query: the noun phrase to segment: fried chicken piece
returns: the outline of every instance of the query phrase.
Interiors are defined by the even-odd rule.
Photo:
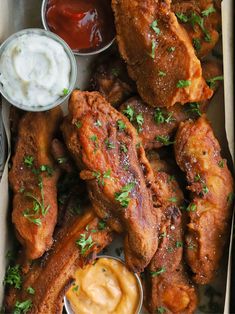
[[[129,97],[135,93],[136,89],[132,80],[128,77],[126,66],[119,56],[112,54],[112,55],[105,58],[105,59],[98,63],[94,70],[94,73],[91,78],[89,90],[94,91],[99,91],[106,99],[110,104],[116,107],[125,101]]]
[[[190,38],[195,49],[196,53],[199,58],[205,57],[215,46],[218,41],[219,37],[219,31],[221,27],[221,18],[220,5],[221,1],[215,5],[213,0],[172,0],[172,9],[175,13],[178,19],[181,24],[186,30]]]
[[[212,280],[218,267],[226,241],[229,230],[231,212],[231,201],[233,189],[233,180],[230,172],[227,167],[226,160],[222,159],[220,152],[220,146],[205,115],[200,118],[196,122],[188,121],[181,124],[176,135],[175,150],[175,154],[177,163],[183,172],[185,172],[191,193],[191,203],[187,208],[187,212],[190,219],[186,236],[187,249],[186,247],[186,256],[187,262],[194,274],[194,281],[200,284],[207,284]]]
[[[28,301],[29,305],[29,309],[26,313],[33,314],[58,313],[62,313],[63,307],[63,298],[65,293],[72,283],[74,279],[74,274],[78,267],[82,267],[95,259],[97,253],[110,243],[112,239],[112,234],[109,228],[100,231],[98,225],[100,220],[95,217],[91,208],[88,208],[83,216],[76,216],[63,227],[56,236],[56,240],[52,248],[46,256],[42,260],[35,262],[30,268],[28,272],[22,275],[22,289],[17,289],[11,288],[5,296],[4,304],[6,308],[6,313],[12,313],[17,301],[19,302]],[[85,246],[85,251],[82,252],[78,242],[84,235],[87,240],[91,235],[93,245],[89,245]],[[36,291],[31,296],[27,291],[27,287],[31,287]],[[95,229],[98,232],[90,232]]]
[[[185,269],[183,261],[183,234],[185,226],[185,219],[181,213],[180,208],[184,200],[183,194],[174,176],[168,173],[169,168],[167,164],[159,159],[154,152],[149,152],[148,157],[155,174],[156,195],[157,199],[155,205],[162,211],[161,231],[159,235],[159,244],[158,249],[146,270],[145,275],[145,288],[146,292],[145,303],[150,313],[155,313],[160,312],[160,309],[164,309],[164,313],[183,313],[188,314],[193,313],[197,305],[197,294],[195,288],[190,281]]]
[[[28,113],[24,115],[19,124],[19,133],[13,160],[13,164],[9,174],[9,180],[14,193],[13,202],[12,222],[15,226],[17,237],[25,249],[27,258],[32,259],[39,258],[47,250],[51,247],[53,241],[52,236],[56,222],[57,216],[57,190],[56,185],[58,178],[58,172],[53,169],[54,163],[50,153],[50,146],[55,132],[62,117],[61,109],[57,108],[50,111],[42,113]]]
[[[164,139],[169,140],[171,139],[178,127],[180,122],[184,121],[190,118],[198,118],[200,114],[206,112],[209,102],[205,101],[198,103],[191,103],[184,106],[177,104],[170,108],[152,108],[145,103],[137,96],[129,99],[120,106],[119,110],[126,115],[139,132],[139,136],[145,149],[147,150],[164,146]],[[222,74],[221,64],[214,60],[203,62],[202,69],[203,67],[203,76],[206,80],[210,80]],[[219,85],[219,81],[216,81],[213,88],[215,92]]]
[[[65,140],[68,149],[74,158],[79,168],[83,170],[80,175],[82,179],[86,180],[89,192],[89,196],[94,209],[99,217],[107,220],[107,223],[115,230],[119,232],[125,230],[126,234],[125,241],[125,256],[128,267],[134,271],[142,271],[151,259],[157,248],[157,237],[158,213],[154,211],[150,187],[154,179],[151,167],[145,155],[144,149],[139,143],[139,139],[136,131],[127,118],[117,111],[97,92],[88,92],[74,91],[69,103],[69,115],[62,125],[62,130]]]
[[[188,102],[195,102],[209,99],[212,95],[212,91],[210,90],[202,76],[202,71],[200,63],[196,56],[191,42],[184,28],[179,24],[175,15],[171,10],[170,4],[170,0],[149,0],[145,1],[137,0],[112,0],[112,6],[114,11],[117,34],[117,39],[121,55],[127,63],[129,76],[136,82],[138,91],[142,99],[148,104],[154,107],[170,107],[177,103],[184,104]]]

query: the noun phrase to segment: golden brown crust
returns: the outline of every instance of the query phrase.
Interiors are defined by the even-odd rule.
[[[58,128],[58,124],[62,117],[61,109],[57,108],[48,112],[42,113],[29,113],[25,114],[19,124],[19,134],[12,166],[9,176],[10,183],[14,193],[12,219],[16,229],[18,239],[25,248],[27,258],[32,259],[40,257],[52,244],[52,236],[56,222],[57,216],[57,194],[56,183],[58,179],[58,172],[51,169],[55,166],[50,153],[50,147],[54,134]],[[49,173],[44,170],[39,170],[42,165],[53,171]],[[40,219],[40,225],[35,224],[31,219]],[[39,203],[44,204],[45,214],[42,213],[43,209],[39,205]],[[31,161],[27,164],[25,159],[29,157]],[[36,197],[39,202],[36,201]]]
[[[233,190],[233,180],[230,172],[227,167],[226,160],[222,159],[220,152],[220,146],[205,115],[195,122],[189,121],[181,124],[176,136],[175,149],[176,160],[181,169],[185,172],[191,193],[191,204],[187,211],[190,219],[186,236],[187,247],[186,252],[187,262],[191,268],[194,274],[194,279],[197,283],[204,284],[209,283],[212,279],[219,265],[228,234],[231,214],[231,198]]]
[[[175,15],[171,10],[169,0],[165,1],[161,0],[158,1],[152,0],[143,1],[139,0],[112,0],[112,6],[114,11],[117,34],[117,39],[120,53],[127,63],[130,77],[136,82],[138,91],[141,97],[145,102],[154,107],[168,107],[172,106],[178,102],[183,104],[189,102],[195,102],[207,99],[212,96],[212,92],[202,77],[202,71],[200,63],[196,56],[191,42],[184,28],[179,24]],[[176,87],[182,79],[184,81],[189,81],[189,86],[185,87]],[[156,20],[155,31],[151,26]],[[161,75],[162,71],[166,75]]]

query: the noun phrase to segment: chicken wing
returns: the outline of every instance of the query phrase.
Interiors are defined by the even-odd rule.
[[[193,313],[197,305],[197,294],[195,288],[190,281],[184,266],[183,259],[183,253],[184,239],[183,234],[185,227],[185,217],[181,213],[180,208],[183,204],[184,200],[183,194],[174,176],[168,173],[168,165],[160,160],[154,152],[149,152],[148,157],[155,174],[155,180],[157,201],[155,205],[162,211],[162,218],[159,239],[159,244],[158,249],[145,272],[146,278],[145,286],[146,294],[145,300],[146,306],[151,314],[164,312],[165,313],[183,313],[188,314]]]
[[[145,103],[137,96],[129,99],[120,106],[119,111],[125,114],[138,131],[144,147],[147,150],[161,147],[171,142],[171,139],[178,127],[180,122],[190,118],[198,118],[202,113],[206,112],[208,105],[208,100],[197,103],[190,103],[184,106],[177,104],[169,108],[152,108]],[[213,90],[216,91],[219,85],[219,81],[213,81],[213,78],[221,76],[222,72],[221,64],[214,60],[210,60],[203,63],[202,67],[203,71],[203,76],[206,80],[213,82]]]
[[[186,254],[187,262],[194,274],[194,281],[200,284],[206,284],[211,281],[218,267],[220,259],[223,254],[223,249],[225,245],[229,229],[233,191],[233,180],[225,160],[221,157],[219,144],[205,115],[196,121],[188,121],[181,124],[176,135],[175,150],[176,161],[183,172],[185,172],[191,193],[191,202],[186,209],[190,220],[188,226],[186,237]]]
[[[19,133],[13,160],[13,164],[9,174],[10,183],[14,193],[13,204],[12,220],[15,227],[17,236],[21,244],[24,246],[26,255],[29,259],[35,259],[41,256],[52,244],[52,236],[56,222],[57,216],[57,193],[56,184],[58,177],[58,173],[54,168],[53,160],[50,154],[50,145],[55,132],[62,117],[62,111],[58,108],[44,113],[28,113],[24,115],[19,124]]]
[[[136,82],[138,91],[141,97],[145,102],[154,107],[170,107],[177,103],[182,103],[202,101],[211,97],[212,93],[202,76],[202,71],[200,63],[196,56],[191,42],[184,28],[179,24],[175,15],[171,10],[170,4],[170,0],[149,0],[145,1],[137,0],[112,0],[112,6],[114,11],[117,34],[117,39],[120,53],[127,63],[130,77]]]
[[[97,253],[110,243],[112,239],[112,234],[109,228],[100,231],[98,225],[100,220],[95,217],[91,208],[87,208],[85,213],[81,216],[76,216],[63,227],[56,236],[56,240],[52,248],[44,258],[34,263],[26,273],[21,273],[22,283],[22,289],[17,289],[11,288],[6,295],[4,304],[6,308],[6,313],[13,313],[16,303],[27,302],[29,309],[27,313],[33,314],[58,313],[62,313],[63,307],[63,298],[66,291],[72,283],[74,274],[76,269],[83,266],[94,259]],[[86,240],[91,236],[92,242],[84,247],[83,252],[79,246],[79,239],[85,236]],[[28,286],[35,290],[35,294],[30,295],[28,292]],[[91,232],[91,230],[97,230],[97,232]]]
[[[172,0],[172,9],[175,13],[178,19],[181,24],[186,30],[190,38],[195,49],[196,53],[199,58],[202,58],[208,54],[215,46],[218,41],[219,37],[219,31],[221,27],[221,19],[220,4],[220,0],[218,1],[217,5],[214,5],[215,1],[211,0]]]
[[[154,178],[151,167],[145,155],[144,149],[139,143],[139,139],[136,131],[127,118],[117,111],[97,92],[88,92],[74,91],[69,103],[69,117],[63,122],[62,130],[67,147],[77,163],[78,167],[83,170],[79,176],[87,181],[90,199],[98,216],[107,220],[108,224],[116,231],[126,230],[125,245],[125,250],[126,262],[130,269],[137,271],[142,271],[149,262],[157,249],[157,237],[158,213],[154,211],[153,206],[150,188]]]

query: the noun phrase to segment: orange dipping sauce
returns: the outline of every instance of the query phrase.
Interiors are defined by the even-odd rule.
[[[99,50],[111,42],[115,35],[115,31],[114,20],[110,0],[49,0],[46,12],[46,18],[49,29],[58,35],[67,42],[72,50],[83,53]]]

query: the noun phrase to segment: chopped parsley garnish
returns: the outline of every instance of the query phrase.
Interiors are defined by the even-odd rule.
[[[125,208],[128,207],[130,200],[131,200],[129,196],[130,192],[132,191],[135,186],[135,183],[133,182],[131,182],[122,187],[120,192],[116,192],[115,195],[115,200],[119,202],[121,206]]]
[[[106,139],[105,142],[107,148],[110,149],[114,149],[115,147],[114,143],[113,143],[108,139]]]
[[[179,80],[176,86],[178,88],[183,88],[187,87],[191,85],[191,81],[187,80]]]
[[[216,84],[216,81],[223,81],[224,77],[222,76],[217,76],[210,79],[207,79],[206,81],[208,85],[211,89],[215,88]]]
[[[155,57],[156,42],[153,38],[152,41],[151,48],[151,52],[150,55],[153,60]]]
[[[159,71],[158,74],[160,77],[165,77],[166,76],[166,72],[162,71]]]
[[[194,103],[189,103],[186,108],[185,111],[190,114],[197,116],[195,117],[199,116],[200,117],[202,115],[200,109],[200,104],[196,102],[192,102]]]
[[[120,150],[125,153],[129,152],[128,151],[128,150],[125,144],[123,143],[121,143],[120,146]]]
[[[173,46],[169,47],[168,46],[167,51],[170,53],[175,51],[175,47]]]
[[[198,15],[194,12],[193,12],[190,17],[189,21],[193,28],[195,27],[195,23],[196,25],[197,23],[203,32],[205,36],[204,39],[205,41],[209,42],[211,41],[211,37],[207,30],[206,30],[204,26],[204,22],[203,18]]]
[[[32,305],[32,301],[28,299],[28,300],[23,301],[21,302],[17,301],[15,304],[15,306],[13,310],[12,314],[23,314],[21,313],[25,314],[26,313],[31,309]]]
[[[136,116],[136,121],[138,125],[138,132],[142,131],[142,126],[144,122],[144,119],[142,114],[141,113],[137,115]]]
[[[225,167],[224,166],[224,160],[220,160],[218,163],[218,166],[221,168]]]
[[[100,120],[96,120],[95,124],[94,122],[95,126],[100,127],[102,126],[102,122]]]
[[[48,176],[52,176],[52,175],[54,171],[54,170],[51,166],[47,165],[41,165],[40,168],[41,173],[42,172],[46,172]]]
[[[98,138],[97,135],[93,135],[91,136],[90,137],[91,141],[96,142],[97,142]]]
[[[98,224],[98,230],[104,230],[106,227],[106,222],[104,220],[100,220]]]
[[[24,159],[24,163],[27,167],[31,168],[33,166],[34,158],[33,156],[25,156]]]
[[[158,307],[156,310],[156,313],[162,314],[166,312],[166,309],[165,308],[161,306],[162,307]]]
[[[121,132],[122,131],[126,129],[126,125],[125,124],[122,120],[118,120],[117,122],[118,128]]]
[[[65,96],[69,94],[69,89],[65,88],[63,90],[63,95]]]
[[[186,210],[189,211],[195,211],[197,208],[196,204],[192,203],[191,203],[187,206]]]
[[[167,234],[166,232],[162,232],[161,234],[160,232],[159,239],[164,238],[168,235]]]
[[[81,234],[79,239],[76,242],[76,244],[80,247],[81,251],[81,254],[84,255],[85,255],[85,254],[95,243],[95,241],[94,243],[90,234],[86,240],[86,234],[84,233],[85,234]]]
[[[77,121],[76,120],[75,125],[78,129],[81,128],[82,124],[81,121]]]
[[[172,119],[173,113],[174,112],[164,113],[160,108],[156,108],[154,115],[154,119],[157,124],[168,123],[169,123],[175,120],[174,119],[173,117]]]
[[[183,242],[181,241],[176,241],[176,244],[175,244],[177,248],[179,248],[183,247]]]
[[[200,182],[201,181],[201,177],[200,174],[196,174],[194,178],[194,182]]]
[[[128,104],[127,108],[122,111],[125,116],[128,116],[126,117],[130,120],[128,121],[133,121],[134,119],[134,117],[135,113],[133,108],[129,105]]]
[[[201,43],[199,38],[193,38],[192,43],[193,41],[193,46],[197,52],[201,50]]]
[[[160,275],[166,271],[165,267],[160,267],[162,268],[159,268],[155,271],[151,271],[150,273],[152,277],[155,277]]]
[[[67,162],[69,160],[65,157],[61,157],[57,158],[58,165],[59,164],[63,164]]]
[[[20,273],[20,265],[16,264],[18,265],[12,266],[8,266],[4,280],[4,284],[7,285],[13,286],[17,289],[20,289],[22,284],[22,279]]]
[[[203,195],[210,193],[209,192],[209,191],[208,187],[204,184],[202,190]]]
[[[184,14],[180,12],[175,13],[176,17],[177,15],[178,20],[179,20],[184,23],[187,23],[188,21],[188,17]]]
[[[79,287],[78,285],[74,285],[74,287],[72,289],[73,293],[74,292],[78,291]]]
[[[35,289],[30,286],[27,288],[27,292],[32,295],[36,294],[35,293]]]
[[[170,141],[170,137],[167,135],[164,136],[163,134],[162,136],[160,135],[156,137],[156,140],[166,146],[173,144],[174,144],[174,141]]]
[[[169,201],[175,203],[177,202],[177,198],[176,197],[172,197],[167,200]]]
[[[216,12],[216,11],[213,5],[209,7],[201,12],[201,14],[203,17],[207,17],[211,14]]]
[[[102,174],[98,171],[96,171],[92,173],[93,175],[97,180],[98,184],[103,185],[104,187],[105,181],[104,183],[104,178],[110,178],[111,172],[111,170],[109,169]]]
[[[160,30],[158,26],[158,21],[156,20],[154,20],[151,24],[150,26],[157,35],[161,34],[160,33]]]

